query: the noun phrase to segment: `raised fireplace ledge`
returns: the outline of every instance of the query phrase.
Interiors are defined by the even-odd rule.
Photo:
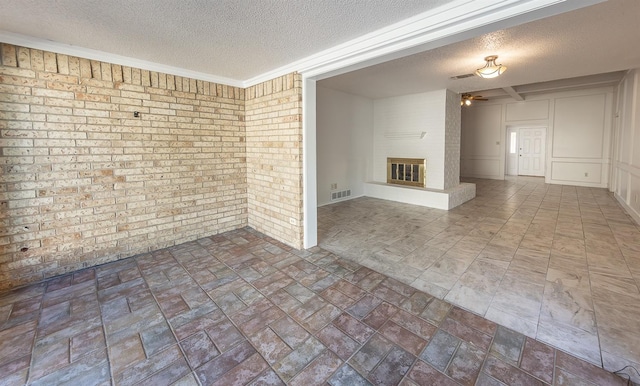
[[[461,183],[457,186],[446,190],[441,190],[382,183],[384,182],[366,182],[364,189],[365,196],[422,206],[439,209],[450,210],[472,199],[476,196],[476,185],[472,183]]]

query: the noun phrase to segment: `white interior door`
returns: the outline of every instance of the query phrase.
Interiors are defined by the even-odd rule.
[[[518,133],[519,141],[519,152],[518,175],[533,176],[544,176],[545,166],[544,164],[545,154],[546,128],[521,128]]]

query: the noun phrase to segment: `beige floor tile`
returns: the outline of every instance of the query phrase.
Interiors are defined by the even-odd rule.
[[[354,260],[431,294],[529,336],[537,338],[598,365],[604,360],[606,366],[640,362],[634,350],[640,342],[631,347],[624,336],[640,336],[640,228],[621,208],[611,194],[604,189],[544,184],[541,179],[519,178],[502,181],[473,179],[467,181],[475,183],[478,197],[450,211],[437,210],[364,197],[319,208],[319,246]]]

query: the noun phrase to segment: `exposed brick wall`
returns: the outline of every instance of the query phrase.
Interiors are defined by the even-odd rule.
[[[89,266],[165,247],[248,225],[245,135],[245,90],[233,87],[31,49],[2,44],[0,74],[0,227],[0,290]],[[278,186],[272,193],[257,187],[251,202],[272,201],[284,196],[299,200],[299,186],[284,178],[270,183]],[[296,144],[291,159],[277,153],[265,159],[264,168],[283,168],[283,172],[299,173],[299,148]],[[298,116],[290,129],[267,125],[269,141],[287,146],[300,142],[299,132],[292,127],[300,121]],[[293,99],[291,103],[283,103],[287,110],[299,112],[298,88],[273,93],[268,97],[251,99],[252,115],[256,115],[257,103],[267,103],[272,97]],[[294,211],[287,207],[277,219],[287,221]],[[260,212],[253,222],[265,228],[261,216],[271,213]],[[258,145],[252,135],[252,149],[269,148],[268,143]],[[261,169],[254,158],[261,153],[252,152],[252,169]],[[265,192],[269,197],[255,198],[257,192]],[[252,181],[269,174],[266,169]],[[286,191],[280,192],[279,185],[286,185]],[[294,166],[279,164],[290,160]],[[141,112],[139,118],[134,117],[133,111]],[[289,234],[278,229],[276,234]]]
[[[259,84],[246,89],[246,105],[247,167],[249,226],[299,249],[303,248],[302,175],[302,84],[301,74],[294,73]]]

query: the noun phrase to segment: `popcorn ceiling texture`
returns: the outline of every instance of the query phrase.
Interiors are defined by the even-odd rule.
[[[10,45],[2,44],[0,74],[0,143],[2,147],[0,185],[0,291],[67,272],[170,246],[249,225],[297,248],[301,245],[301,166],[300,82],[298,75],[289,75],[246,90],[234,87]],[[247,165],[257,174],[247,180]],[[245,127],[245,113],[252,118]],[[289,224],[289,218],[295,218],[296,226]]]

